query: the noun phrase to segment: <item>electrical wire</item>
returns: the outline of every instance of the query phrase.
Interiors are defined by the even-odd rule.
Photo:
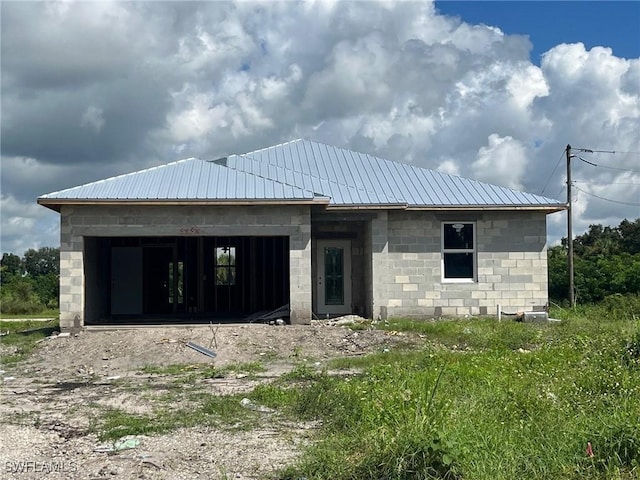
[[[630,203],[631,202],[626,202],[605,198],[582,189],[574,185],[575,188],[580,191],[590,196],[606,201],[613,203],[629,206],[635,206],[640,207],[640,204]]]
[[[640,170],[627,169],[618,167],[614,167],[597,164],[587,160],[579,156],[577,156],[578,159],[592,166],[597,167],[614,170],[631,172],[636,173],[640,173]]]
[[[545,191],[557,169],[565,154],[565,153],[564,149],[563,151],[551,174],[542,189],[541,194],[544,194]]]
[[[576,183],[581,183],[588,184],[596,186],[600,186],[619,185],[640,185],[640,183],[634,182],[608,182],[610,183],[595,182],[580,180],[574,180],[571,182]]]
[[[625,154],[631,154],[640,155],[640,152],[632,151],[628,151],[606,150],[595,150],[584,148],[576,148],[572,147],[571,150],[574,150],[587,153],[594,153]]]

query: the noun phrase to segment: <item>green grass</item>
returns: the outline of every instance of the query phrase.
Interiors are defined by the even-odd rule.
[[[241,396],[233,395],[221,396],[198,394],[199,406],[187,410],[177,409],[170,406],[165,406],[158,408],[151,414],[145,415],[129,413],[119,409],[110,409],[100,413],[93,421],[91,430],[95,433],[101,441],[110,440],[115,440],[128,435],[148,435],[161,434],[173,431],[179,428],[199,426],[214,426],[222,428],[250,428],[261,418],[259,413],[243,408],[240,404]]]
[[[250,376],[266,371],[266,368],[259,362],[240,362],[219,367],[209,364],[182,364],[160,365],[147,365],[140,370],[144,373],[157,375],[185,377],[187,382],[198,378],[221,378],[229,374],[246,374]],[[180,378],[180,381],[185,381],[185,378]]]
[[[16,353],[4,354],[0,360],[1,364],[14,364],[24,360],[36,347],[37,341],[51,335],[53,332],[58,330],[58,320],[54,320],[45,322],[32,320],[22,321],[10,321],[2,320],[0,323],[0,333],[10,332],[0,337],[0,344],[4,347],[9,346],[14,347]]]
[[[432,322],[392,320],[386,328],[421,333],[427,342],[421,351],[394,351],[351,359],[339,366],[365,368],[363,375],[347,379],[333,378],[321,374],[294,388],[282,384],[257,391],[260,400],[287,407],[296,418],[321,420],[323,428],[315,443],[305,452],[298,463],[280,472],[281,479],[415,479],[438,478],[502,479],[628,479],[640,477],[640,323],[604,317],[600,311],[565,312],[562,324],[524,324],[511,321],[471,320]],[[594,458],[586,456],[587,441],[593,445]]]
[[[4,323],[4,320],[19,319],[47,319],[51,318],[55,319],[59,318],[59,309],[48,309],[35,314],[9,314],[0,312],[0,324]]]
[[[118,410],[104,411],[95,423],[95,431],[102,440],[115,439],[127,435],[158,434],[184,427],[208,424],[217,428],[253,428],[264,420],[275,426],[280,422],[316,422],[320,429],[295,463],[275,474],[280,479],[336,480],[489,479],[629,480],[640,477],[640,324],[631,313],[620,318],[601,307],[552,312],[552,316],[564,319],[560,324],[529,324],[489,319],[430,321],[391,320],[384,328],[423,336],[423,345],[412,350],[398,348],[363,356],[332,360],[324,366],[328,369],[358,369],[361,373],[347,377],[333,376],[302,363],[278,379],[242,395],[215,396],[202,389],[176,388],[172,393],[189,402],[190,408],[176,409],[172,399],[158,403],[152,415],[134,415]],[[215,367],[211,365],[174,365],[144,368],[145,372],[176,377],[182,381],[241,372],[252,374],[264,369],[261,363]],[[256,404],[272,408],[275,413],[261,413],[241,407],[240,400],[246,396]],[[587,442],[592,444],[594,457],[586,455]]]

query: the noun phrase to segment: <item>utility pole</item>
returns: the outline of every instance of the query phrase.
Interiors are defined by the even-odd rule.
[[[571,174],[571,167],[570,163],[571,157],[571,147],[568,143],[566,147],[567,177],[567,231],[568,253],[568,264],[569,286],[568,292],[571,309],[575,307],[574,282],[573,246],[572,229],[572,196],[571,189],[572,185]]]

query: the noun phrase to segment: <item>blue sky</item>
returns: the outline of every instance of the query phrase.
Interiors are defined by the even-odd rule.
[[[533,45],[530,61],[539,65],[542,54],[558,44],[582,42],[588,50],[595,46],[604,46],[612,48],[615,56],[625,58],[638,58],[640,54],[640,1],[464,1],[436,1],[435,6],[440,13],[459,17],[465,22],[474,24],[481,23],[498,27],[506,34],[517,34],[528,35]]]

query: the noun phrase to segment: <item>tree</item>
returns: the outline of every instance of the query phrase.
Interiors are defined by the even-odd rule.
[[[43,247],[37,250],[33,249],[27,250],[24,255],[24,268],[26,272],[30,277],[34,278],[45,275],[52,274],[59,275],[59,248]]]
[[[640,217],[633,222],[631,222],[625,219],[621,222],[618,228],[621,238],[621,246],[623,250],[633,255],[640,253]]]
[[[612,294],[633,295],[640,295],[640,218],[632,222],[625,219],[616,227],[597,225],[590,225],[586,233],[576,236],[574,240],[574,256],[575,288],[578,300],[583,303],[599,302]],[[549,294],[551,298],[559,300],[566,298],[568,291],[567,256],[567,238],[562,238],[562,246],[555,246],[548,249]]]
[[[574,242],[574,254],[579,256],[594,255],[604,256],[618,253],[620,250],[620,234],[617,228],[612,228],[608,226],[596,225],[590,225],[587,233],[575,237]]]
[[[12,253],[3,253],[2,258],[0,261],[0,283],[5,284],[10,280],[13,276],[22,274],[22,260],[16,255]]]
[[[559,300],[567,297],[568,293],[568,279],[567,256],[567,248],[562,246],[553,246],[548,249],[548,272],[549,296],[553,299]]]

